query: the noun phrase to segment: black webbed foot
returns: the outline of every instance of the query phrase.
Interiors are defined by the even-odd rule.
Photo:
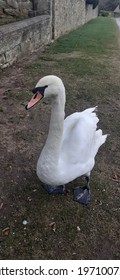
[[[52,186],[47,184],[43,184],[42,187],[50,194],[64,194],[65,188],[65,186],[64,185],[56,186]]]
[[[74,195],[73,197],[74,201],[78,202],[79,203],[87,205],[90,201],[90,188],[89,190],[88,186],[84,186],[86,187],[76,187],[74,190]]]

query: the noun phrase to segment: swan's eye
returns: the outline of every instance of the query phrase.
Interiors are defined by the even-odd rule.
[[[33,94],[35,94],[34,98],[35,100],[36,96],[37,91],[40,92],[44,97],[44,93],[45,89],[49,86],[47,85],[40,87],[36,87],[32,89]]]

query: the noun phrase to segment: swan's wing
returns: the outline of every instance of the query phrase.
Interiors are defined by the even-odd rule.
[[[90,108],[80,113],[75,113],[67,117],[64,122],[63,136],[62,140],[60,156],[61,160],[65,163],[75,164],[80,163],[86,162],[88,160],[95,137],[96,127],[97,129],[97,123],[99,120],[96,115],[95,111],[96,107],[92,108]]]

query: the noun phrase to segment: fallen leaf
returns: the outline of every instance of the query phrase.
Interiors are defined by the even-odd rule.
[[[51,227],[55,225],[55,222],[52,222],[48,225]]]
[[[119,182],[120,180],[120,176],[118,175],[114,172],[114,175],[112,176],[112,180],[116,182]]]
[[[3,201],[0,205],[0,209],[2,209],[3,205]]]
[[[56,223],[55,222],[51,222],[49,225],[55,233],[56,230]]]
[[[4,236],[8,236],[9,235],[9,231],[10,229],[11,228],[7,227],[3,229],[2,232]]]

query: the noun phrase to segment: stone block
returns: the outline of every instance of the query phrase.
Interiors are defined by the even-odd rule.
[[[18,3],[17,0],[6,0],[6,1],[8,5],[9,6],[15,9],[19,8],[18,7]]]
[[[5,57],[3,53],[1,56],[0,54],[0,68],[2,68],[2,67],[5,63]]]
[[[12,65],[14,61],[15,62],[19,56],[20,52],[20,46],[18,46],[20,45],[16,46],[12,49],[9,49],[6,53],[5,55],[6,59],[6,64]]]
[[[20,45],[22,36],[22,32],[21,30],[17,30],[8,27],[11,25],[11,26],[13,25],[14,27],[14,23],[9,25],[0,26],[1,31],[0,34],[0,54],[2,54],[8,52],[10,49],[14,49],[16,46]]]
[[[6,7],[6,2],[2,0],[0,0],[0,8],[3,9]]]
[[[32,7],[32,6],[31,2],[22,2],[19,4],[19,8],[20,14],[24,15],[28,15],[29,11],[31,11]]]
[[[16,9],[9,8],[5,8],[4,11],[5,14],[8,15],[16,17],[19,15],[19,11]]]

